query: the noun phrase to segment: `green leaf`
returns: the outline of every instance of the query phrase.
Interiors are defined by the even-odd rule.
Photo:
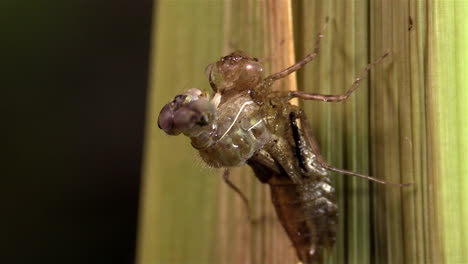
[[[217,242],[215,229],[217,218],[216,214],[217,200],[217,178],[214,171],[204,168],[187,138],[166,136],[157,126],[157,119],[160,109],[177,95],[190,88],[210,89],[203,71],[207,65],[222,54],[223,32],[222,24],[223,4],[218,1],[157,1],[154,14],[150,82],[148,100],[141,205],[137,258],[137,263],[145,264],[174,263],[217,263],[217,255],[214,249]]]
[[[167,137],[155,126],[158,111],[177,94],[191,87],[210,89],[203,73],[205,66],[231,51],[241,49],[256,57],[263,58],[269,72],[280,70],[310,52],[327,16],[331,19],[324,33],[319,57],[298,73],[297,84],[299,89],[315,93],[334,94],[344,93],[367,64],[379,58],[389,49],[393,54],[374,67],[346,103],[302,102],[327,160],[332,165],[395,183],[415,183],[410,187],[403,188],[380,185],[349,176],[334,174],[339,200],[340,213],[338,238],[330,263],[468,263],[468,163],[466,157],[468,150],[468,33],[468,1],[462,1],[308,1],[171,1],[157,1],[154,24],[151,74],[143,170],[141,214],[137,262],[141,264],[165,263],[293,263],[297,261],[290,243],[277,220],[269,200],[268,190],[254,179],[250,169],[245,167],[233,171],[232,178],[250,198],[255,224],[249,224],[245,219],[245,210],[238,196],[225,186],[216,171],[203,168],[188,140],[181,137]],[[296,81],[294,77],[276,85],[277,89],[295,89]],[[292,19],[295,28],[289,27]]]

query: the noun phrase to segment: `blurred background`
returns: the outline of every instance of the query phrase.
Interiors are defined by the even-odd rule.
[[[134,263],[137,217],[148,72],[149,42],[153,0],[130,1],[118,0],[21,1],[1,0],[0,7],[2,90],[1,101],[2,125],[1,178],[0,263]]]

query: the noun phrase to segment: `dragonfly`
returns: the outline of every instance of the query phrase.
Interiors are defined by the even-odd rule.
[[[252,168],[258,180],[269,185],[273,204],[279,219],[294,247],[299,260],[304,264],[321,263],[333,247],[336,239],[338,216],[338,208],[333,185],[330,176],[330,171],[360,177],[383,184],[402,186],[407,184],[395,184],[355,172],[333,167],[326,162],[320,151],[304,112],[297,106],[290,103],[290,99],[316,100],[326,102],[343,102],[358,88],[360,82],[371,68],[382,61],[391,52],[387,52],[377,60],[367,65],[344,94],[328,95],[298,91],[274,91],[271,86],[277,81],[302,68],[319,54],[320,40],[324,37],[323,28],[318,34],[312,52],[290,67],[266,77],[264,68],[260,60],[240,51],[236,51],[207,66],[206,72],[213,95],[195,88],[190,89],[178,95],[161,109],[158,120],[158,127],[171,136],[183,134],[191,139],[191,145],[198,150],[200,157],[208,166],[216,168],[225,168],[223,177],[228,185],[238,193],[247,204],[247,198],[229,179],[229,168],[240,166],[247,164]]]

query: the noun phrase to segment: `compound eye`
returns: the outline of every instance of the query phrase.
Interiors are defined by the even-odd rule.
[[[213,68],[216,67],[216,63],[211,63],[213,64],[209,64],[205,69],[205,74],[207,77],[209,79],[211,75]]]
[[[214,92],[219,92],[219,90],[222,85],[223,79],[224,79],[220,72],[219,71],[216,63],[211,63],[213,64],[209,64],[205,69],[205,73],[209,81],[209,83],[211,87]]]
[[[249,61],[249,62],[245,64],[245,70],[250,74],[263,74],[263,66],[259,62],[253,61]]]
[[[239,77],[239,81],[245,85],[249,86],[258,84],[263,78],[264,69],[263,68],[262,64],[252,60],[245,63],[244,68],[242,73]]]
[[[174,127],[179,131],[185,131],[195,126],[197,122],[201,115],[199,112],[193,110],[188,107],[183,107],[174,113],[174,117],[173,121],[174,123]]]
[[[172,102],[165,105],[160,112],[158,119],[158,127],[163,130],[168,134],[177,135],[175,134],[179,134],[173,130],[174,126],[174,111],[172,106]]]

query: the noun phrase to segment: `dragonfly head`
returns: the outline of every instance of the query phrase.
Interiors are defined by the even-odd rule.
[[[202,92],[197,89],[190,89],[184,93],[176,96],[172,101],[164,106],[161,110],[158,119],[158,127],[170,135],[177,135],[181,133],[187,133],[197,128],[206,126],[212,123],[215,117],[215,106],[206,97],[202,96]]]
[[[241,51],[237,51],[223,57],[218,61],[207,66],[206,71],[210,84],[214,91],[223,94],[230,92],[237,92],[254,89],[263,79],[264,71],[262,64],[255,58],[249,56],[245,53]]]

